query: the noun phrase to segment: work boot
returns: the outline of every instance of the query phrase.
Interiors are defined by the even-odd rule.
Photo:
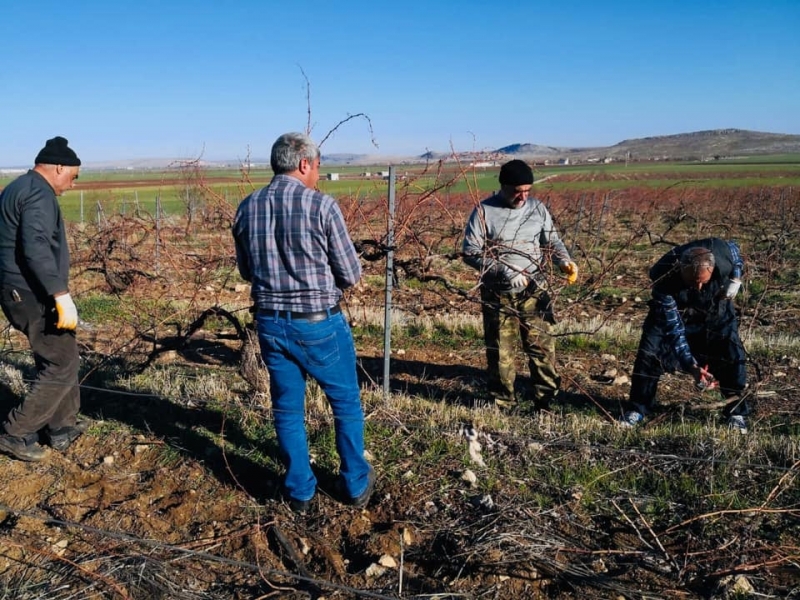
[[[633,403],[632,405],[632,410],[624,411],[619,418],[618,422],[620,426],[628,428],[633,428],[641,424],[649,411],[642,405]]]
[[[495,405],[503,412],[507,414],[514,414],[519,407],[517,400],[512,396],[492,395],[492,399]]]
[[[32,462],[37,462],[42,460],[46,456],[46,452],[36,441],[39,435],[33,434],[21,437],[3,433],[0,437],[0,451],[11,455],[20,460]]]
[[[313,497],[307,500],[299,500],[291,497],[287,495],[285,499],[289,505],[291,510],[296,514],[301,515],[305,515],[310,511],[312,500],[315,498]]]
[[[345,488],[344,481],[340,478],[336,484],[336,493],[340,500],[345,504],[359,508],[364,508],[369,501],[373,492],[376,479],[374,468],[370,466],[367,479],[367,484],[365,490],[357,496],[353,497],[349,496]]]
[[[374,468],[370,466],[368,477],[367,485],[364,491],[359,495],[350,499],[348,504],[361,509],[367,505],[373,492],[376,478]]]
[[[730,430],[735,431],[743,435],[748,433],[748,429],[746,420],[744,416],[740,415],[731,415],[728,420],[728,426]]]
[[[546,396],[534,397],[531,403],[533,412],[551,411],[551,403],[555,398],[555,394]]]
[[[49,430],[45,435],[50,446],[56,450],[63,452],[67,450],[71,444],[87,430],[89,426],[89,421],[85,420],[78,420],[75,426],[66,426],[53,430]]]

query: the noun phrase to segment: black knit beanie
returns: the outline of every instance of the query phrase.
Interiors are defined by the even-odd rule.
[[[502,165],[499,174],[499,183],[502,185],[517,186],[533,184],[534,178],[532,170],[526,162],[516,159],[508,162]]]
[[[77,155],[72,149],[68,147],[68,140],[61,136],[57,136],[46,141],[45,147],[38,153],[33,164],[45,164],[69,166],[80,166],[81,162]]]

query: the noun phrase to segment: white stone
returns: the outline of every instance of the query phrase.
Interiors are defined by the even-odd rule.
[[[378,562],[381,566],[394,569],[397,568],[397,563],[393,557],[389,555],[382,555]]]
[[[52,551],[58,556],[62,556],[65,554],[69,541],[66,539],[62,539],[52,544]]]
[[[386,572],[386,568],[374,563],[373,563],[366,569],[365,573],[367,577],[379,577]]]
[[[413,534],[409,528],[403,528],[402,533],[402,541],[405,546],[411,546],[414,542],[414,538]]]
[[[740,574],[736,576],[732,589],[737,594],[751,594],[756,590],[745,576]]]
[[[468,469],[462,473],[461,480],[465,481],[473,485],[477,482],[477,476],[472,470]]]

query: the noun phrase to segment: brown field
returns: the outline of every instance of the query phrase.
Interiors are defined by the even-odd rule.
[[[159,187],[169,188],[183,185],[186,181],[181,176],[172,173],[156,179],[152,178],[146,178],[114,181],[110,180],[81,181],[76,185],[75,190],[79,191],[84,190],[115,190],[132,188],[153,187]],[[228,184],[234,186],[242,183],[242,177],[230,176],[232,177],[203,177],[203,183],[209,186]],[[267,180],[252,181],[261,185],[268,183]]]
[[[400,190],[397,201],[393,305],[405,323],[393,335],[390,386],[394,402],[381,398],[383,332],[369,325],[384,304],[386,206],[382,200],[339,199],[362,256],[366,276],[344,301],[354,327],[367,416],[367,445],[378,474],[376,492],[365,511],[350,510],[332,497],[331,455],[319,454],[321,489],[310,515],[298,518],[279,500],[275,436],[253,437],[269,420],[269,401],[258,373],[253,371],[247,292],[235,273],[229,211],[206,193],[205,208],[192,224],[178,218],[162,225],[116,216],[103,227],[72,227],[73,289],[83,316],[90,313],[87,298],[106,298],[119,312],[81,328],[83,412],[97,424],[67,451],[34,465],[0,458],[0,591],[8,598],[523,598],[722,598],[726,580],[744,576],[765,597],[800,597],[800,497],[797,492],[800,379],[798,351],[752,351],[748,364],[750,390],[758,405],[750,436],[728,441],[711,401],[696,398],[687,377],[667,376],[661,386],[662,413],[638,436],[620,440],[613,423],[629,387],[609,382],[610,373],[629,375],[648,296],[647,266],[673,244],[707,236],[734,237],[741,245],[747,265],[746,286],[738,300],[744,341],[797,339],[800,326],[800,191],[786,188],[667,189],[655,192],[638,187],[610,192],[542,192],[581,271],[579,285],[569,288],[553,277],[559,322],[575,326],[558,341],[564,392],[552,414],[502,417],[485,403],[481,336],[415,326],[421,320],[476,318],[479,314],[474,275],[458,258],[463,224],[479,195],[442,196],[416,192],[410,184]],[[716,484],[705,508],[620,489],[613,496],[560,478],[561,469],[598,468],[597,482],[625,470],[658,473],[673,481],[713,478],[716,463],[740,460],[736,476]],[[10,369],[29,374],[24,337],[7,331],[3,349]],[[330,447],[328,412],[309,400],[314,447]],[[477,427],[488,469],[470,464],[460,425]],[[686,434],[648,440],[646,430],[668,425],[710,428],[700,444]],[[600,342],[606,326],[632,328],[634,343]],[[169,370],[182,374],[173,392],[157,391],[155,381]],[[193,388],[193,381],[218,376],[221,390]],[[19,390],[6,382],[1,410],[15,403]],[[548,481],[521,478],[528,468],[553,472]],[[460,479],[467,466],[479,474],[477,488]],[[447,410],[453,414],[445,428],[433,417]],[[752,451],[758,436],[772,437]],[[164,184],[142,180],[124,186]]]

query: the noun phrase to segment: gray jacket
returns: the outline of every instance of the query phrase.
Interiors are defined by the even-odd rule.
[[[524,205],[516,209],[510,208],[500,194],[494,194],[474,209],[467,223],[463,245],[463,258],[466,263],[480,271],[482,284],[500,293],[520,292],[525,288],[513,289],[509,281],[519,273],[523,273],[530,279],[543,286],[545,279],[543,271],[547,260],[559,266],[570,262],[570,256],[555,227],[551,216],[544,204],[535,198],[528,198]]]

